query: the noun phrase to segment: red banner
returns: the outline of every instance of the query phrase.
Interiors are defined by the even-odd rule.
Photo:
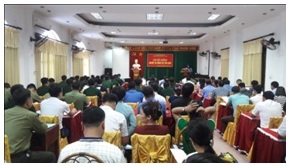
[[[173,67],[173,54],[147,54],[147,67]]]

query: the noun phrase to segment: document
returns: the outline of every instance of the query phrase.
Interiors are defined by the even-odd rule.
[[[187,156],[187,155],[183,150],[179,149],[170,149],[171,152],[175,159],[177,163],[182,163],[182,162]]]

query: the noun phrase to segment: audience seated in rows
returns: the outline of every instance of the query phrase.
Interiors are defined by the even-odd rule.
[[[231,106],[232,106],[233,110],[233,114],[231,115],[225,116],[221,118],[221,121],[223,129],[225,130],[227,126],[228,122],[234,122],[234,120],[236,113],[236,108],[238,104],[249,104],[250,99],[249,98],[249,97],[241,93],[240,90],[239,86],[234,86],[232,89],[233,94],[230,96],[226,105],[227,108]]]
[[[187,155],[187,158],[182,162],[187,163],[225,163],[225,161],[224,161],[218,157],[216,153],[212,147],[213,143],[213,129],[209,126],[207,121],[204,118],[200,117],[189,122],[186,131],[194,148],[195,152],[193,152]]]
[[[202,95],[203,99],[207,98],[211,98],[212,96],[213,90],[217,89],[216,88],[212,86],[211,81],[212,80],[207,79],[205,82],[206,86],[202,89]]]
[[[193,146],[187,133],[184,133],[184,129],[187,128],[189,122],[184,119],[180,116],[180,114],[186,112],[189,116],[189,120],[191,121],[197,118],[198,117],[203,117],[204,110],[203,105],[201,101],[193,100],[187,106],[183,107],[176,107],[172,109],[172,115],[179,129],[182,133],[183,139],[183,149],[187,155],[188,154],[189,154],[196,151],[197,150],[194,150]]]
[[[274,95],[272,91],[267,91],[263,93],[263,102],[260,102],[255,105],[255,107],[251,113],[252,118],[253,117],[260,116],[260,127],[264,128],[268,128],[269,127],[270,117],[282,117],[282,109],[281,104],[274,101]]]
[[[72,85],[72,89],[73,89],[72,91],[65,94],[64,99],[68,104],[74,103],[74,107],[78,110],[79,110],[83,111],[86,106],[88,105],[88,101],[85,95],[79,92],[80,87],[80,83],[76,81]]]
[[[156,121],[162,116],[161,107],[159,103],[158,102],[148,101],[141,106],[139,117],[140,117],[140,120],[143,125],[141,126],[137,126],[134,132],[135,133],[145,135],[164,135],[169,134],[169,130],[167,126],[159,125],[157,125]]]
[[[128,91],[127,91],[125,96],[124,98],[124,102],[131,102],[135,103],[140,102],[138,103],[142,102],[143,97],[144,97],[143,93],[136,91],[135,87],[135,83],[134,82],[130,82],[128,85]]]
[[[160,104],[161,108],[161,111],[164,118],[166,114],[166,106],[165,102],[161,101],[157,101],[159,100],[155,99],[155,96],[153,88],[150,86],[145,86],[143,89],[143,93],[145,98],[145,102],[139,103],[138,108],[138,114],[140,114],[141,107],[147,102],[150,101],[154,102],[158,102]]]
[[[95,83],[94,79],[89,79],[88,82],[89,87],[86,89],[85,89],[83,93],[87,96],[96,96],[99,98],[97,99],[101,99],[102,98],[101,93],[102,92],[98,89],[96,89],[95,84]]]
[[[256,104],[260,102],[262,102],[263,98],[262,93],[262,87],[261,85],[257,85],[253,87],[252,96],[251,95],[250,100],[252,104]]]
[[[61,134],[63,138],[68,136],[68,129],[64,128],[62,122],[64,114],[65,113],[68,115],[72,117],[73,115],[77,113],[77,110],[75,109],[70,110],[69,106],[67,103],[60,100],[63,96],[62,95],[61,87],[58,84],[54,83],[49,85],[49,93],[51,97],[42,101],[40,104],[41,111],[41,115],[56,116],[58,116],[59,120],[59,127],[61,131],[60,135]]]
[[[275,101],[281,104],[282,107],[286,102],[286,92],[284,87],[280,86],[276,88],[276,93],[274,99]]]
[[[8,136],[10,148],[10,155],[12,163],[47,163],[52,162],[50,163],[56,162],[56,158],[54,153],[50,152],[40,151],[30,151],[29,149],[31,144],[31,140],[33,131],[36,133],[44,134],[47,129],[47,125],[41,122],[38,117],[36,113],[31,112],[28,110],[32,105],[32,100],[31,95],[29,90],[23,88],[23,86],[15,85],[18,87],[12,87],[12,92],[11,90],[13,100],[15,103],[15,107],[11,108],[4,111],[4,120],[5,124],[4,129],[4,133]]]
[[[105,131],[107,132],[114,131],[118,131],[118,129],[121,133],[122,139],[122,145],[125,146],[129,141],[127,123],[125,116],[119,112],[116,111],[116,106],[118,102],[118,97],[114,94],[110,93],[106,93],[103,97],[103,104],[100,108],[104,111],[106,115],[105,120]]]
[[[96,156],[100,158],[103,162],[110,163],[126,163],[126,160],[121,150],[116,146],[112,144],[106,142],[102,139],[105,129],[105,124],[106,118],[104,117],[109,117],[101,108],[94,106],[85,109],[83,113],[82,120],[82,124],[84,133],[84,137],[77,141],[68,145],[61,150],[60,155],[57,162],[61,162],[68,156],[75,153],[85,152]]]
[[[123,102],[124,97],[126,93],[124,89],[120,86],[116,86],[118,87],[114,87],[111,92],[117,96],[119,101],[118,102],[116,106],[116,111],[124,115],[126,119],[128,131],[129,137],[133,134],[136,126],[137,126],[136,117],[132,108],[132,107],[127,104]]]
[[[230,95],[230,91],[222,86],[224,86],[224,84],[222,80],[221,80],[219,81],[218,82],[218,86],[217,88],[213,90],[212,94],[212,98],[216,100],[217,97],[220,96],[228,96]]]

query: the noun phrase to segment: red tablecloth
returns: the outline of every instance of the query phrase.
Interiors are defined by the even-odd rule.
[[[221,119],[222,117],[227,116],[232,114],[232,111],[229,110],[225,107],[227,106],[221,105],[219,106],[219,110],[217,114],[217,123],[216,121],[217,125],[216,126],[218,130],[219,128],[220,132],[224,132],[225,129],[222,128]]]
[[[256,136],[254,140],[253,152],[252,153],[251,162],[256,163],[279,163],[284,161],[285,160],[286,152],[286,140],[282,139],[279,139],[277,132],[267,128],[258,128],[257,131]]]
[[[248,154],[252,145],[252,143],[254,140],[255,132],[256,128],[260,125],[260,121],[259,117],[254,118],[250,117],[250,113],[248,112],[241,114],[238,124],[237,124],[235,141],[234,146],[239,148],[239,151],[243,152],[247,154]]]
[[[74,117],[64,116],[63,119],[63,125],[70,130],[70,134],[68,138],[70,144],[71,143],[77,141],[82,137],[83,137],[83,131],[81,126],[82,118],[82,112],[80,111],[73,116]]]

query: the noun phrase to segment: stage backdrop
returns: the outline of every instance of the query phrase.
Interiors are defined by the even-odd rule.
[[[130,74],[131,80],[133,77],[133,73],[131,69],[135,59],[138,59],[138,63],[142,66],[141,67],[140,75],[144,75],[147,80],[149,76],[153,75],[159,79],[163,78],[164,76],[171,77],[171,76],[175,78],[175,81],[180,81],[184,76],[180,73],[181,69],[187,67],[188,64],[192,70],[192,74],[195,74],[197,69],[197,54],[198,46],[129,46],[125,47],[130,51]]]

